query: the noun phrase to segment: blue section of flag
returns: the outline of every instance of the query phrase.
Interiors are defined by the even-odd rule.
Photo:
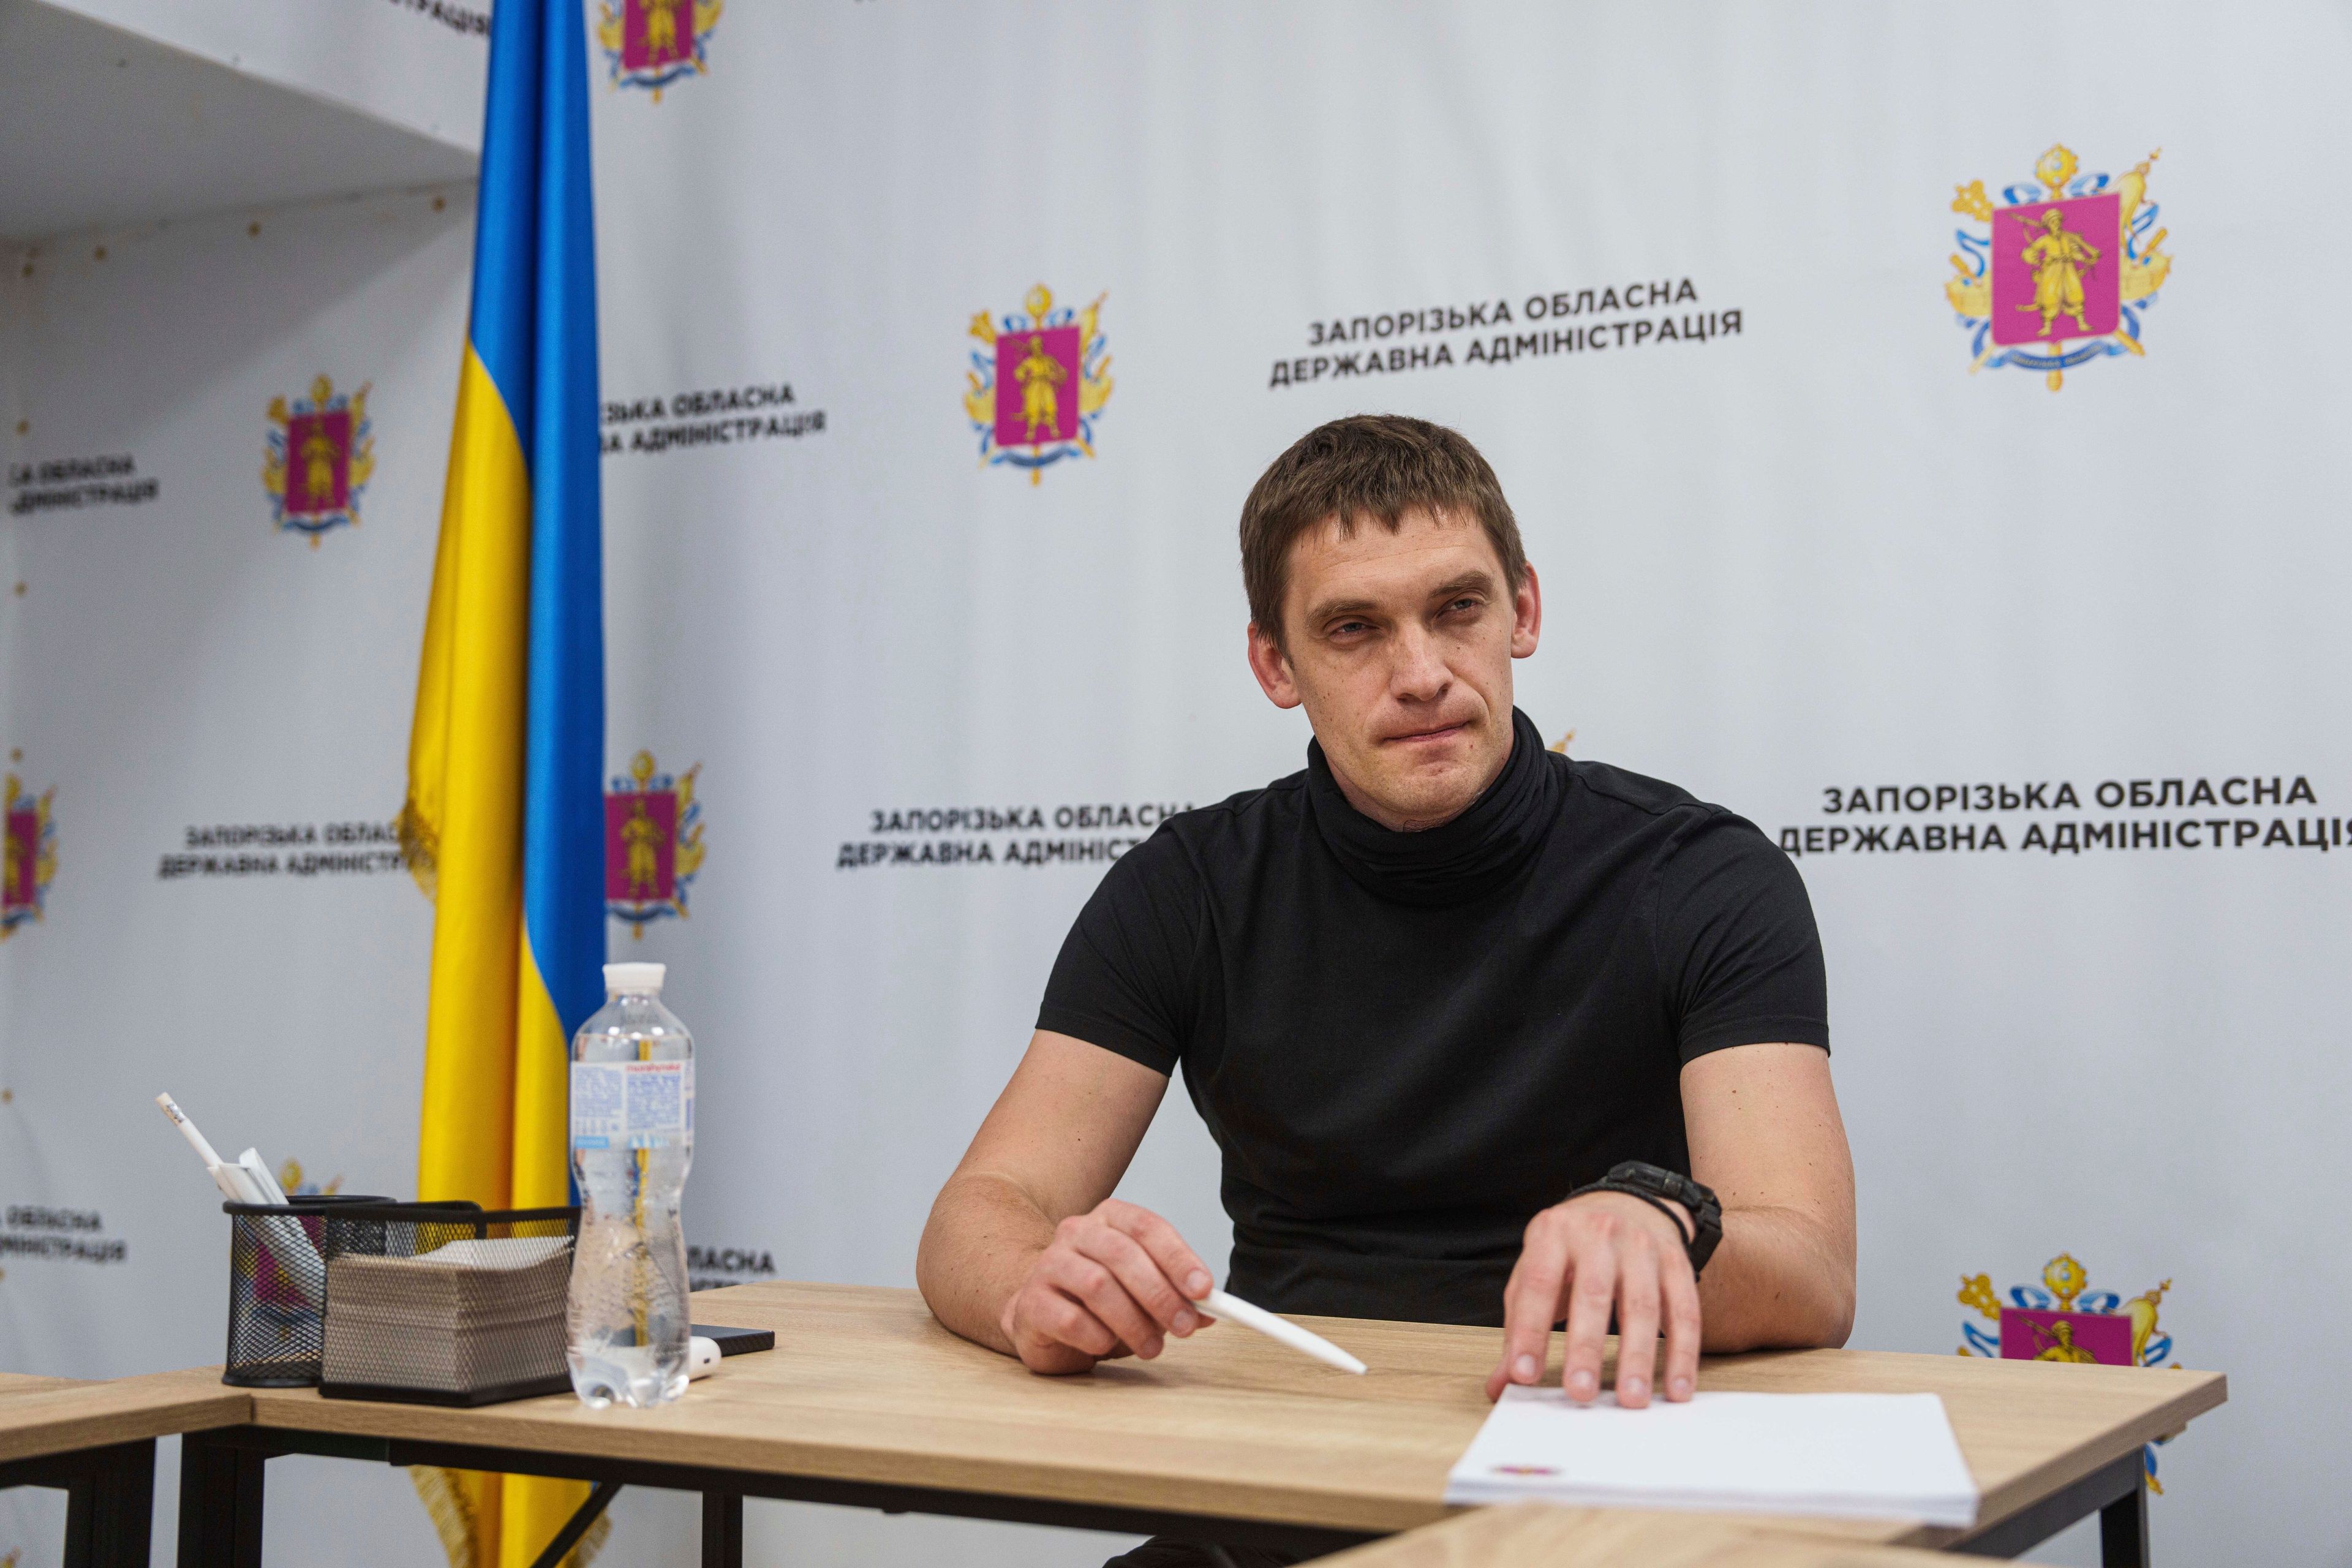
[[[530,455],[533,513],[524,829],[524,913],[530,950],[567,1037],[602,1004],[605,940],[603,801],[604,722],[597,324],[584,16],[576,0],[500,0],[499,19],[523,11],[540,24],[536,56],[544,68],[537,98],[537,164],[533,318],[530,327],[531,395],[509,403]],[[496,375],[477,324],[476,344]]]
[[[544,0],[510,0],[493,8],[469,328],[475,350],[502,396],[520,437],[531,429],[531,374],[540,219],[541,121],[544,19]]]
[[[532,511],[523,850],[524,922],[533,960],[567,1036],[602,1003],[605,928],[603,889],[604,695],[596,318],[585,28],[582,7],[564,0],[503,0],[494,8],[469,336],[513,423],[529,464]]]

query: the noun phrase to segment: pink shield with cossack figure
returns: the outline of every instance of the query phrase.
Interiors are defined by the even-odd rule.
[[[2035,342],[2056,343],[2069,338],[2099,337],[2116,332],[2121,320],[2123,262],[2121,195],[2108,194],[1996,208],[1991,219],[1990,309],[1992,342],[1998,345]]]
[[[0,914],[36,910],[39,902],[38,857],[42,829],[37,801],[27,795],[10,800],[5,816],[5,884],[0,889]]]
[[[2126,1366],[2137,1364],[2134,1351],[2132,1318],[2125,1315],[2066,1310],[2041,1310],[2007,1307],[2000,1311],[2000,1359],[2037,1360]]]
[[[287,424],[287,466],[284,510],[289,518],[317,518],[346,512],[351,490],[352,413],[348,407],[292,414]]]
[[[1084,342],[1080,327],[1070,325],[1001,333],[995,342],[995,440],[1001,447],[1036,447],[1072,439],[1078,434]]]
[[[348,395],[337,395],[328,375],[316,376],[306,396],[272,398],[261,479],[271,502],[274,521],[280,529],[306,534],[314,549],[327,531],[358,523],[360,502],[373,468],[372,423],[366,412],[367,384]]]
[[[37,795],[26,791],[19,777],[11,773],[5,778],[5,796],[0,796],[0,827],[5,827],[5,849],[0,849],[0,942],[26,924],[43,919],[45,895],[56,868],[56,826],[53,816],[54,787]]]
[[[621,66],[625,72],[656,72],[695,56],[696,34],[693,0],[624,0]]]
[[[669,902],[676,893],[676,836],[678,801],[675,790],[647,790],[608,793],[605,797],[606,853],[606,897],[608,904],[641,905]]]
[[[598,0],[593,26],[596,43],[606,56],[610,80],[615,85],[647,89],[656,104],[670,83],[708,71],[709,38],[723,9],[723,0]]]
[[[613,776],[604,796],[606,903],[608,914],[631,925],[634,936],[641,938],[647,923],[666,918],[687,916],[688,892],[703,859],[701,806],[696,794],[700,763],[676,776],[661,771],[648,750],[634,755],[628,774]]]

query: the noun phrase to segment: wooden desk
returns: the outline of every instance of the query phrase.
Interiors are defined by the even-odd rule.
[[[29,1485],[64,1489],[68,1494],[64,1560],[68,1568],[145,1568],[149,1561],[155,1437],[239,1424],[249,1417],[250,1404],[244,1391],[222,1386],[216,1367],[100,1383],[0,1373],[0,1488]]]
[[[1916,1549],[1869,1544],[1780,1530],[1759,1530],[1701,1515],[1551,1507],[1525,1502],[1483,1509],[1323,1560],[1318,1568],[1932,1568],[1948,1560]]]
[[[1226,1323],[1147,1362],[1114,1362],[1084,1377],[1047,1379],[947,1333],[911,1291],[777,1283],[707,1292],[694,1299],[698,1320],[775,1330],[775,1352],[730,1360],[679,1403],[652,1411],[591,1411],[566,1395],[470,1410],[320,1399],[313,1391],[251,1390],[255,1426],[189,1445],[217,1454],[220,1473],[184,1463],[183,1522],[220,1502],[234,1515],[219,1538],[252,1545],[203,1559],[205,1568],[257,1564],[261,1463],[270,1453],[311,1452],[698,1490],[706,1496],[707,1563],[739,1561],[742,1496],[773,1497],[1328,1551],[1444,1520],[1445,1476],[1486,1414],[1482,1381],[1499,1352],[1498,1331],[1338,1320],[1306,1320],[1373,1366],[1364,1379],[1336,1373]],[[2112,1521],[2114,1556],[2143,1559],[2141,1448],[2226,1397],[2221,1375],[1848,1352],[1810,1352],[1711,1359],[1702,1386],[1743,1390],[1937,1392],[1984,1495],[1979,1524],[1967,1534],[1900,1521],[1808,1521],[1807,1528],[1856,1541],[2014,1553],[2095,1510]]]

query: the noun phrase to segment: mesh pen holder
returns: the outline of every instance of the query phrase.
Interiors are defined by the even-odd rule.
[[[324,1305],[319,1384],[325,1396],[470,1405],[568,1391],[566,1304],[580,1211],[575,1207],[484,1211],[446,1205],[378,1204],[341,1207],[323,1220],[320,1239]]]
[[[342,1209],[384,1205],[388,1199],[362,1195],[320,1195],[299,1198],[283,1206],[224,1203],[232,1228],[231,1292],[224,1384],[251,1387],[313,1386],[320,1381],[323,1335],[325,1270],[321,1246],[329,1216]]]

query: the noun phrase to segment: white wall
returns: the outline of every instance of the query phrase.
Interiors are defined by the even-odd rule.
[[[153,500],[12,513],[5,531],[24,593],[0,600],[7,748],[29,790],[56,789],[57,871],[42,918],[0,944],[0,1194],[98,1218],[97,1237],[125,1244],[119,1263],[0,1258],[0,1365],[97,1377],[220,1359],[228,1275],[216,1197],[150,1102],[166,1089],[218,1137],[366,1192],[412,1192],[428,910],[405,873],[162,878],[163,857],[187,852],[190,827],[384,821],[396,807],[466,300],[473,190],[466,187],[120,232],[55,245],[5,283],[22,352],[7,447],[13,464],[128,455]],[[272,398],[302,395],[321,373],[347,390],[367,383],[377,463],[356,526],[315,548],[275,528],[260,476]],[[405,1487],[404,1478],[344,1466],[293,1512],[320,1543],[352,1497]],[[421,1510],[405,1503],[341,1551],[436,1550]],[[54,1531],[23,1538],[28,1565],[55,1554]],[[75,489],[36,481],[11,499]]]
[[[467,152],[479,152],[490,0],[44,0],[53,5],[268,81],[350,108]]]

